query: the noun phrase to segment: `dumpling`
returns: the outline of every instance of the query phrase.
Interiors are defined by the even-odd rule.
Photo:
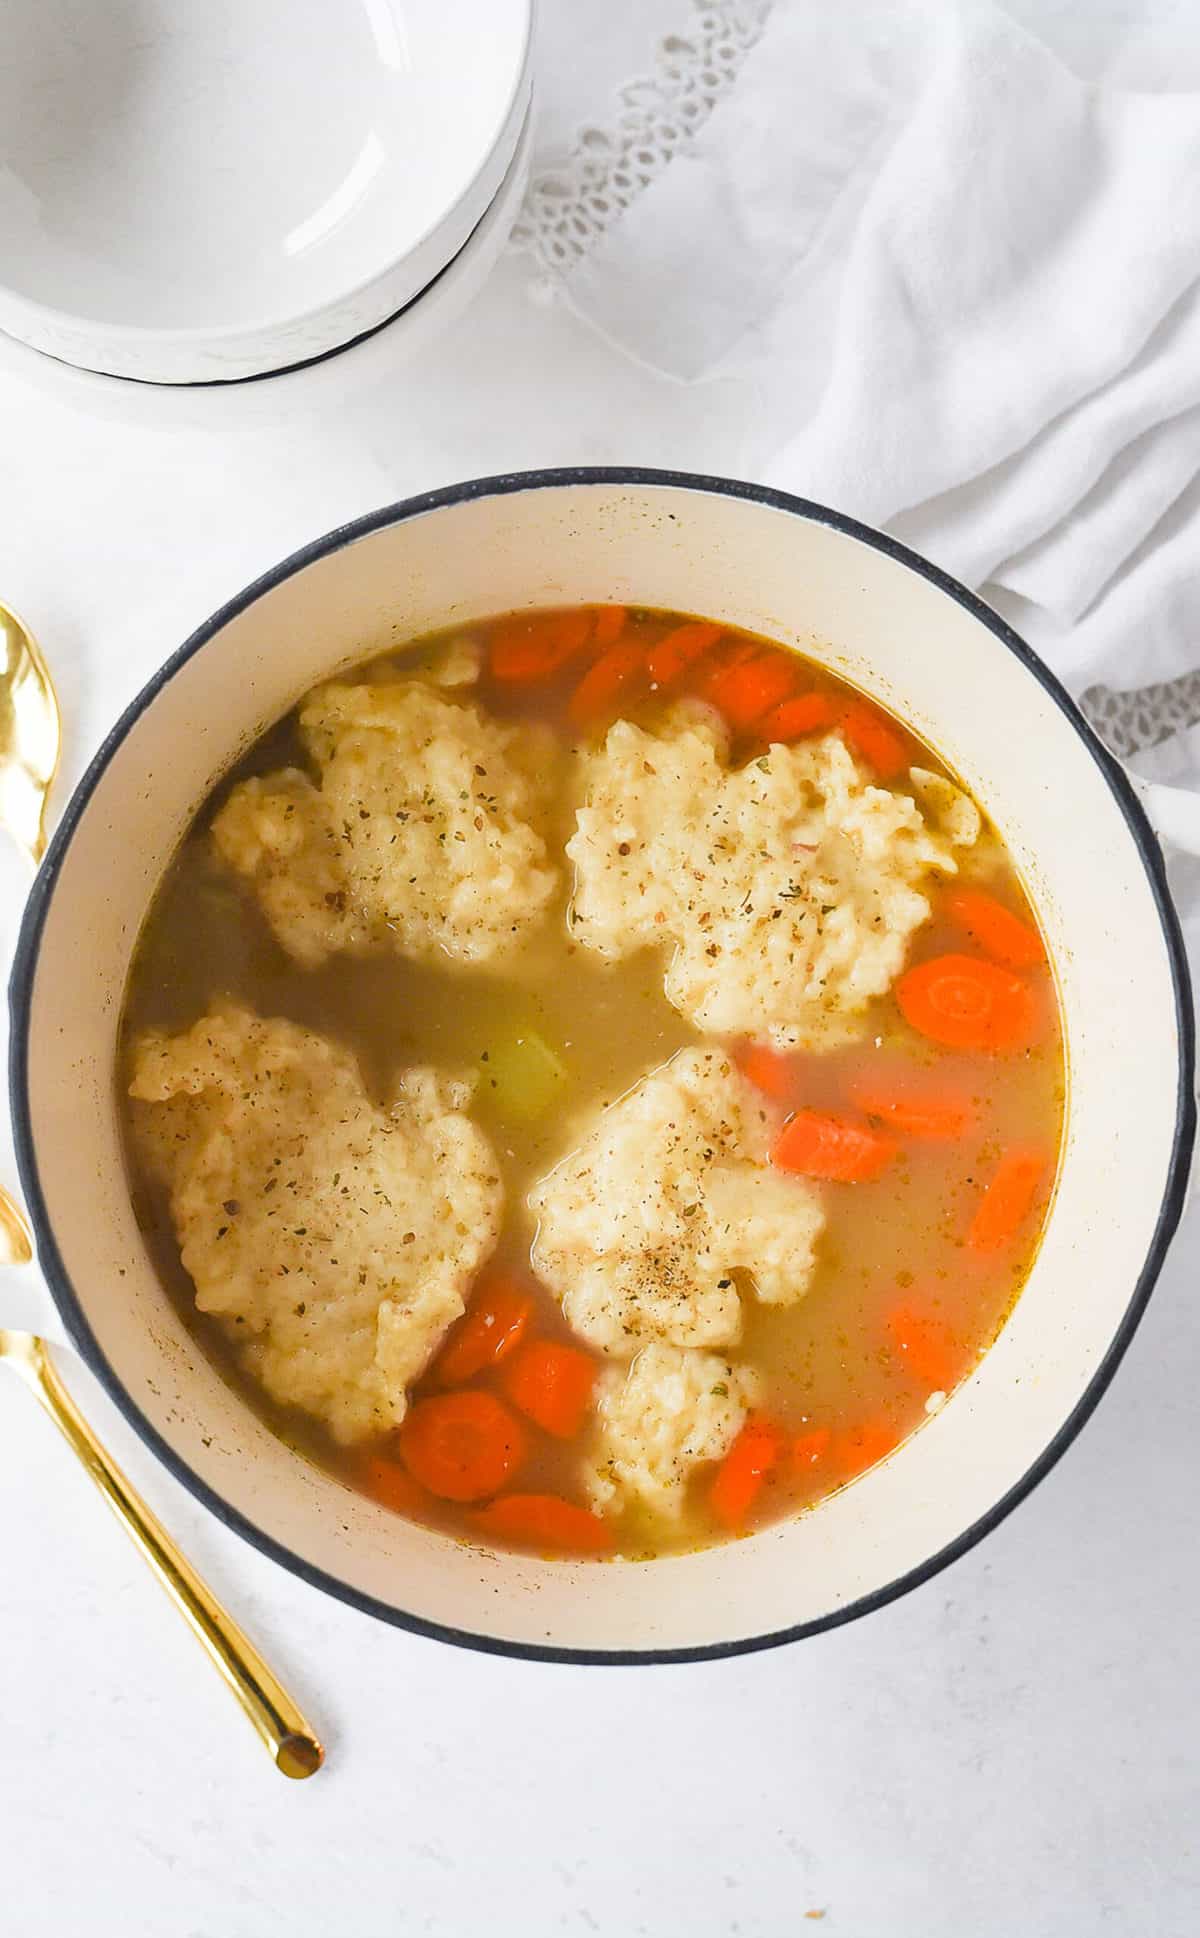
[[[403,1419],[408,1388],[423,1371],[450,1325],[462,1314],[472,1279],[495,1245],[503,1213],[499,1167],[486,1137],[464,1112],[469,1090],[424,1068],[407,1070],[387,1109],[365,1093],[357,1060],[348,1050],[296,1024],[229,1005],[212,1011],[179,1036],[147,1031],[132,1044],[130,1095],[135,1101],[134,1127],[151,1170],[168,1184],[173,1223],[198,1309],[218,1319],[244,1365],[274,1399],[317,1415],[344,1443],[383,1432]]]
[[[561,882],[542,830],[539,772],[552,757],[540,730],[487,718],[471,700],[451,698],[424,679],[377,684],[326,684],[312,693],[300,710],[300,731],[320,774],[316,783],[296,767],[238,783],[212,823],[217,854],[251,886],[280,945],[303,966],[317,967],[333,953],[396,953],[423,961],[487,965],[512,954],[544,918]]]
[[[934,873],[956,873],[955,845],[971,835],[961,816],[952,833],[932,827],[911,795],[873,784],[838,735],[770,749],[739,768],[726,765],[727,735],[710,714],[681,706],[655,734],[621,720],[611,728],[602,747],[584,757],[585,800],[566,851],[577,871],[571,918],[574,940],[612,962],[649,947],[661,950],[666,998],[702,1033],[763,1038],[781,1049],[828,1047],[858,1034],[870,1001],[887,991],[904,966],[909,940],[931,911],[924,889]]]

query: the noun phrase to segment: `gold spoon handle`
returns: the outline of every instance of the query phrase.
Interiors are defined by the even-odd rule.
[[[259,1652],[229,1616],[99,1442],[64,1385],[41,1341],[17,1362],[33,1392],[62,1433],[212,1660],[268,1749],[278,1770],[295,1780],[313,1775],[323,1761],[324,1749],[303,1714],[277,1680]]]

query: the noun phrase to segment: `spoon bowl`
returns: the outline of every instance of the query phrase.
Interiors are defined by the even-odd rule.
[[[61,720],[55,689],[46,663],[31,630],[6,606],[0,603],[0,824],[36,868],[46,848],[45,815],[49,792],[58,769],[61,746]]]

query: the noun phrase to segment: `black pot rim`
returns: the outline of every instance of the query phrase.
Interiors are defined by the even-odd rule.
[[[172,1474],[224,1524],[303,1580],[368,1614],[419,1635],[488,1653],[533,1661],[624,1666],[705,1661],[768,1649],[837,1627],[888,1604],[931,1578],[971,1549],[1044,1479],[1080,1431],[1109,1385],[1141,1319],[1186,1201],[1196,1125],[1194,1020],[1186,954],[1157,839],[1126,775],[1097,737],[1055,676],[1005,621],[955,580],[895,540],[827,507],[766,486],[698,474],[645,468],[580,466],[512,473],[467,481],[400,501],[344,525],[287,557],[220,608],[157,671],[111,729],[72,795],[31,890],[19,934],[10,983],[10,1090],[19,1176],[37,1237],[39,1262],[70,1339],[131,1425]],[[31,1003],[44,925],[70,842],[106,769],[131,728],[176,673],[221,630],[265,594],[309,565],[383,528],[463,502],[524,491],[594,485],[686,489],[757,503],[832,528],[880,551],[926,580],[974,617],[1015,656],[1056,704],[1095,762],[1126,821],[1155,899],[1172,972],[1179,1055],[1175,1133],[1167,1179],[1151,1244],[1128,1305],[1099,1366],[1071,1413],[1024,1475],[991,1508],[934,1555],[884,1586],[818,1618],[766,1633],[693,1647],[600,1650],[525,1643],[432,1622],[368,1595],[309,1563],[241,1514],[187,1465],[149,1421],[106,1360],[66,1271],[47,1211],[31,1127],[28,1058]]]

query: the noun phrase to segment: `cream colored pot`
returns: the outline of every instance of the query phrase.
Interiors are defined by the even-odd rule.
[[[981,603],[898,545],[820,508],[751,486],[650,472],[569,471],[472,482],[388,509],[301,551],[220,611],[169,662],[116,726],[73,798],[31,896],[13,978],[12,1092],[21,1169],[45,1280],[67,1333],[156,1453],[223,1520],[308,1580],[389,1620],[454,1641],[530,1656],[628,1661],[719,1654],[799,1636],[863,1612],[928,1576],[991,1528],[1053,1463],[1103,1392],[1146,1302],[1183,1204],[1194,1132],[1192,1019],[1186,967],[1155,836],[1129,784],[1037,658]],[[885,1463],[815,1511],[731,1545],[650,1563],[570,1564],[476,1551],[396,1518],[302,1460],[269,1433],[204,1359],[157,1282],[131,1210],[120,1146],[112,1070],[123,987],[140,923],[174,847],[216,777],[312,683],[401,637],[511,608],[609,599],[694,610],[799,646],[903,714],[970,783],[1007,840],[1046,926],[1061,991],[1070,1067],[1066,1149],[1045,1239],[1027,1288],[997,1344],[947,1405]]]

